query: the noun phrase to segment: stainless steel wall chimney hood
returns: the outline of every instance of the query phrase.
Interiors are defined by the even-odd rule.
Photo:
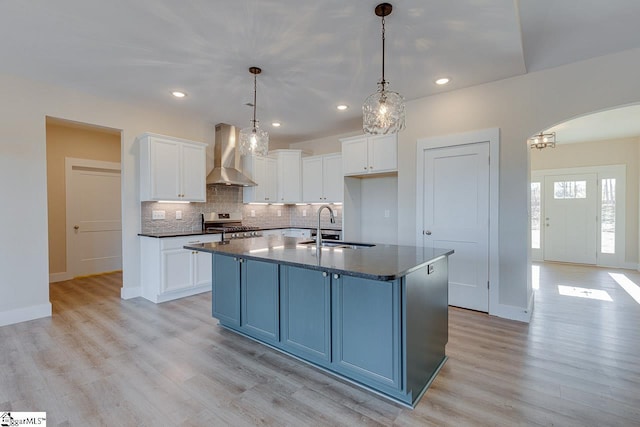
[[[245,187],[258,185],[247,177],[239,170],[240,160],[240,156],[237,151],[236,146],[238,139],[238,132],[234,126],[222,123],[215,125],[214,158],[214,167],[207,177],[206,181],[207,185],[216,185],[239,186]]]

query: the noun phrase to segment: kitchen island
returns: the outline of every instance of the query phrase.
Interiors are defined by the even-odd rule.
[[[318,249],[302,239],[271,236],[184,246],[188,249],[212,253],[213,296],[212,313],[222,326],[284,352],[404,405],[413,407],[431,383],[446,360],[445,349],[448,338],[448,257],[453,250],[391,245],[339,245]]]

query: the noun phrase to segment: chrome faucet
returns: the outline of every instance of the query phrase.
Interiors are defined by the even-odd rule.
[[[330,217],[330,221],[331,223],[335,223],[335,218],[334,213],[332,209],[329,205],[325,204],[325,205],[320,206],[317,212],[318,218],[318,222],[316,238],[316,250],[319,251],[321,247],[322,243],[321,222],[321,211],[325,208],[329,209]]]

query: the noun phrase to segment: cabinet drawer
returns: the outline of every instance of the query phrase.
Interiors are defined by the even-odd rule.
[[[193,244],[214,242],[221,241],[222,235],[220,234],[209,234],[205,235],[198,235],[179,237],[169,237],[161,239],[161,250],[175,249],[182,248],[186,245]]]

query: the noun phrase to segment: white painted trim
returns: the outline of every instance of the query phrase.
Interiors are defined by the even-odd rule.
[[[494,305],[490,314],[499,317],[512,320],[528,323],[530,323],[534,307],[534,303],[533,292],[530,299],[526,309],[521,307],[502,304]]]
[[[44,304],[16,309],[3,312],[0,312],[0,326],[4,326],[47,317],[51,317],[52,313],[52,308],[51,303],[46,303]]]
[[[422,220],[424,216],[422,212],[423,202],[423,184],[420,172],[424,170],[424,157],[421,152],[428,149],[470,144],[484,142],[488,142],[490,152],[489,181],[489,278],[490,282],[489,297],[489,314],[510,318],[499,314],[500,279],[499,274],[499,169],[500,128],[492,128],[464,133],[418,139],[416,153],[417,160],[416,181],[417,192],[416,197],[416,246],[422,246],[422,233],[423,227]]]
[[[121,290],[121,299],[125,300],[134,298],[142,296],[142,287],[140,286],[138,287],[122,287]]]
[[[92,169],[99,169],[117,171],[121,174],[121,163],[92,160],[68,157],[65,157],[65,202],[66,216],[65,220],[66,226],[66,231],[65,235],[66,243],[66,270],[72,277],[76,275],[77,271],[74,272],[74,263],[71,262],[72,258],[72,249],[69,240],[69,235],[70,231],[73,227],[72,219],[70,213],[72,210],[69,194],[71,193],[72,173],[74,167],[80,167]],[[122,197],[122,180],[121,182],[121,199]],[[121,215],[121,222],[124,217]]]
[[[49,283],[53,283],[70,280],[74,277],[69,273],[67,272],[61,272],[57,273],[50,273],[49,276]]]

